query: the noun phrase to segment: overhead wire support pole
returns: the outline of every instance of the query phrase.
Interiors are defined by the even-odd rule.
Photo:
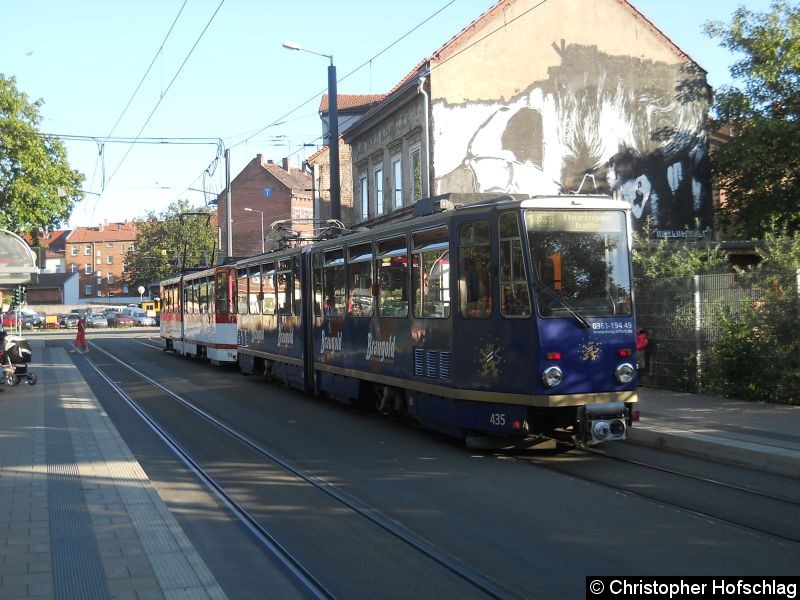
[[[226,148],[225,151],[226,173],[226,232],[227,236],[226,243],[226,259],[230,260],[233,254],[232,245],[232,218],[230,168],[230,150]]]

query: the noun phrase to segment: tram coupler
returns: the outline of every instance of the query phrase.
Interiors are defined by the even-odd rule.
[[[607,441],[623,440],[627,438],[626,413],[626,407],[624,402],[610,402],[608,403],[588,403],[578,408],[577,429],[577,440],[582,444],[594,445]]]

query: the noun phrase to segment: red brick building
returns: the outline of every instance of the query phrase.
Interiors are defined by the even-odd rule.
[[[79,227],[70,232],[65,241],[65,260],[67,273],[79,273],[79,297],[83,300],[133,295],[136,291],[130,291],[124,280],[127,271],[126,256],[128,252],[134,250],[136,240],[138,236],[138,230],[135,221],[126,221],[119,223],[105,223],[97,227]]]
[[[264,246],[268,251],[271,247],[270,226],[275,221],[286,220],[289,228],[301,234],[308,234],[313,228],[312,176],[307,171],[291,167],[286,157],[279,166],[259,153],[231,182],[232,256],[237,257],[250,256],[261,252]],[[221,233],[221,256],[226,256],[227,238],[227,190],[218,195],[218,211]],[[265,240],[262,247],[262,222]]]

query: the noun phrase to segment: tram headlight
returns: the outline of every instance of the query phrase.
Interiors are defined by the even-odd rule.
[[[615,377],[619,383],[624,384],[630,383],[634,379],[635,370],[633,366],[629,363],[621,363],[615,370]]]
[[[542,376],[542,380],[544,384],[548,387],[555,387],[561,383],[563,379],[563,374],[560,368],[556,366],[550,366],[543,371]]]

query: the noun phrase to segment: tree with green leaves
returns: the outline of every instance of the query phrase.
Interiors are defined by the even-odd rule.
[[[41,99],[31,103],[25,93],[18,91],[14,77],[7,78],[0,72],[0,227],[18,233],[34,232],[41,228],[57,228],[62,223],[67,221],[76,202],[80,201],[83,195],[80,189],[84,179],[83,175],[69,166],[66,150],[59,139],[41,135],[37,128],[41,120],[39,110],[43,103]]]
[[[730,228],[730,232],[740,238],[760,239],[774,219],[789,229],[800,228],[800,211],[798,205],[800,188],[800,4],[786,0],[774,0],[768,13],[759,13],[740,7],[734,12],[730,23],[710,22],[705,25],[708,36],[721,39],[720,45],[742,56],[731,68],[731,74],[739,86],[726,86],[717,91],[713,109],[720,127],[731,127],[733,139],[712,154],[712,173],[725,194],[725,203],[718,212],[722,224]]]
[[[143,220],[137,221],[138,235],[134,251],[127,253],[128,273],[125,281],[134,289],[140,285],[144,286],[180,272],[182,270],[214,265],[217,258],[217,229],[215,221],[215,213],[210,207],[194,208],[185,199],[171,203],[159,216],[153,211],[149,211]]]

